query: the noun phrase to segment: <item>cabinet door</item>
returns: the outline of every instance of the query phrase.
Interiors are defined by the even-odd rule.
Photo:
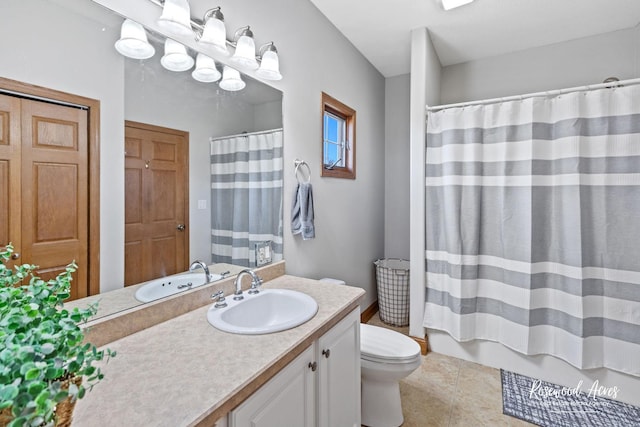
[[[291,363],[246,400],[238,407],[229,413],[229,427],[282,427],[286,426],[305,427],[311,427],[315,425],[315,379],[315,373],[308,367],[314,360],[313,346],[306,350]]]
[[[360,426],[361,409],[360,342],[360,316],[359,309],[356,309],[319,339],[317,343],[318,359],[318,427],[355,426]]]

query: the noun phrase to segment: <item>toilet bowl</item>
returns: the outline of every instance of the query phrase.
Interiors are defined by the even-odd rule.
[[[412,339],[398,332],[381,327],[361,323],[360,327],[361,367],[361,423],[368,427],[398,427],[404,422],[403,418],[399,386],[399,381],[409,375],[419,367],[422,361],[420,346]],[[345,285],[345,281],[324,277],[321,281],[339,285]]]
[[[421,365],[420,346],[412,339],[400,333],[384,328],[365,324],[361,324],[360,328],[361,336],[361,374],[362,424],[369,427],[398,427],[403,423],[403,419],[399,386],[399,381],[409,375]]]

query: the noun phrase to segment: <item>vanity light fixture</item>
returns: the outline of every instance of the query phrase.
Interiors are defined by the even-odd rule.
[[[273,42],[266,44],[256,54],[256,49],[252,31],[249,26],[242,27],[236,31],[232,40],[226,39],[226,31],[224,17],[219,6],[206,11],[202,20],[191,18],[188,0],[148,0],[162,8],[162,12],[157,24],[172,34],[183,36],[193,36],[199,44],[209,46],[224,55],[229,55],[229,46],[235,49],[234,54],[229,58],[229,62],[236,67],[247,70],[255,70],[258,77],[267,80],[279,80],[283,77],[279,69],[279,61],[278,54]],[[447,1],[469,2],[473,0],[442,0],[443,2]],[[263,60],[267,62],[264,66],[260,66]]]
[[[188,36],[194,34],[191,26],[190,7],[187,0],[164,0],[163,11],[160,17],[157,21],[158,25],[170,33],[177,36]]]
[[[178,42],[171,39],[165,39],[165,53],[161,60],[162,66],[168,70],[179,72],[189,70],[194,64],[194,59],[190,56],[188,54],[185,46]]]
[[[215,82],[221,78],[221,74],[216,67],[215,61],[211,58],[199,52],[196,58],[196,69],[192,72],[192,76],[195,80],[206,83]]]
[[[272,41],[260,48],[259,55],[261,59],[260,66],[256,73],[261,78],[269,80],[281,80],[282,76],[279,70],[279,60],[276,47]]]
[[[205,13],[203,21],[203,27],[202,31],[197,39],[198,42],[212,46],[217,51],[225,55],[230,55],[227,47],[226,32],[224,21],[224,16],[221,11],[219,6],[215,8],[210,10]]]
[[[247,84],[241,79],[240,72],[228,66],[224,66],[223,71],[223,75],[222,79],[219,84],[220,88],[229,91],[238,91],[243,89]]]
[[[255,43],[253,37],[253,33],[248,25],[237,30],[234,37],[236,49],[234,55],[230,58],[230,62],[233,64],[246,69],[253,70],[257,69],[259,65],[256,59],[255,52]]]
[[[155,49],[148,41],[146,32],[142,25],[130,19],[125,19],[121,26],[121,35],[119,40],[115,42],[115,47],[118,52],[124,56],[135,59],[146,59],[152,57],[155,53]]]
[[[449,10],[465,5],[470,3],[475,0],[442,0],[442,4],[444,9],[448,11]]]

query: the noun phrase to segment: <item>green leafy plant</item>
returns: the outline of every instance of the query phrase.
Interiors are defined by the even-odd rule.
[[[84,394],[103,378],[101,370],[93,363],[116,354],[107,349],[99,351],[94,345],[84,342],[84,331],[79,327],[97,312],[97,303],[84,309],[76,308],[69,310],[64,307],[63,301],[69,298],[72,276],[78,267],[73,262],[54,279],[45,281],[35,275],[36,266],[27,264],[8,268],[6,264],[14,250],[10,244],[5,249],[0,251],[0,411],[12,420],[7,423],[8,427],[52,425],[55,419],[55,406],[67,399],[73,400],[82,398]]]

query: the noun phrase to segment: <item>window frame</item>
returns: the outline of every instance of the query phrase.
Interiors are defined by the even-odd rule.
[[[348,179],[356,179],[356,111],[322,91],[321,140],[321,176]],[[325,155],[325,112],[344,120],[345,126],[344,132],[345,136],[345,153],[344,166],[336,166],[331,169],[327,169],[324,163]]]

